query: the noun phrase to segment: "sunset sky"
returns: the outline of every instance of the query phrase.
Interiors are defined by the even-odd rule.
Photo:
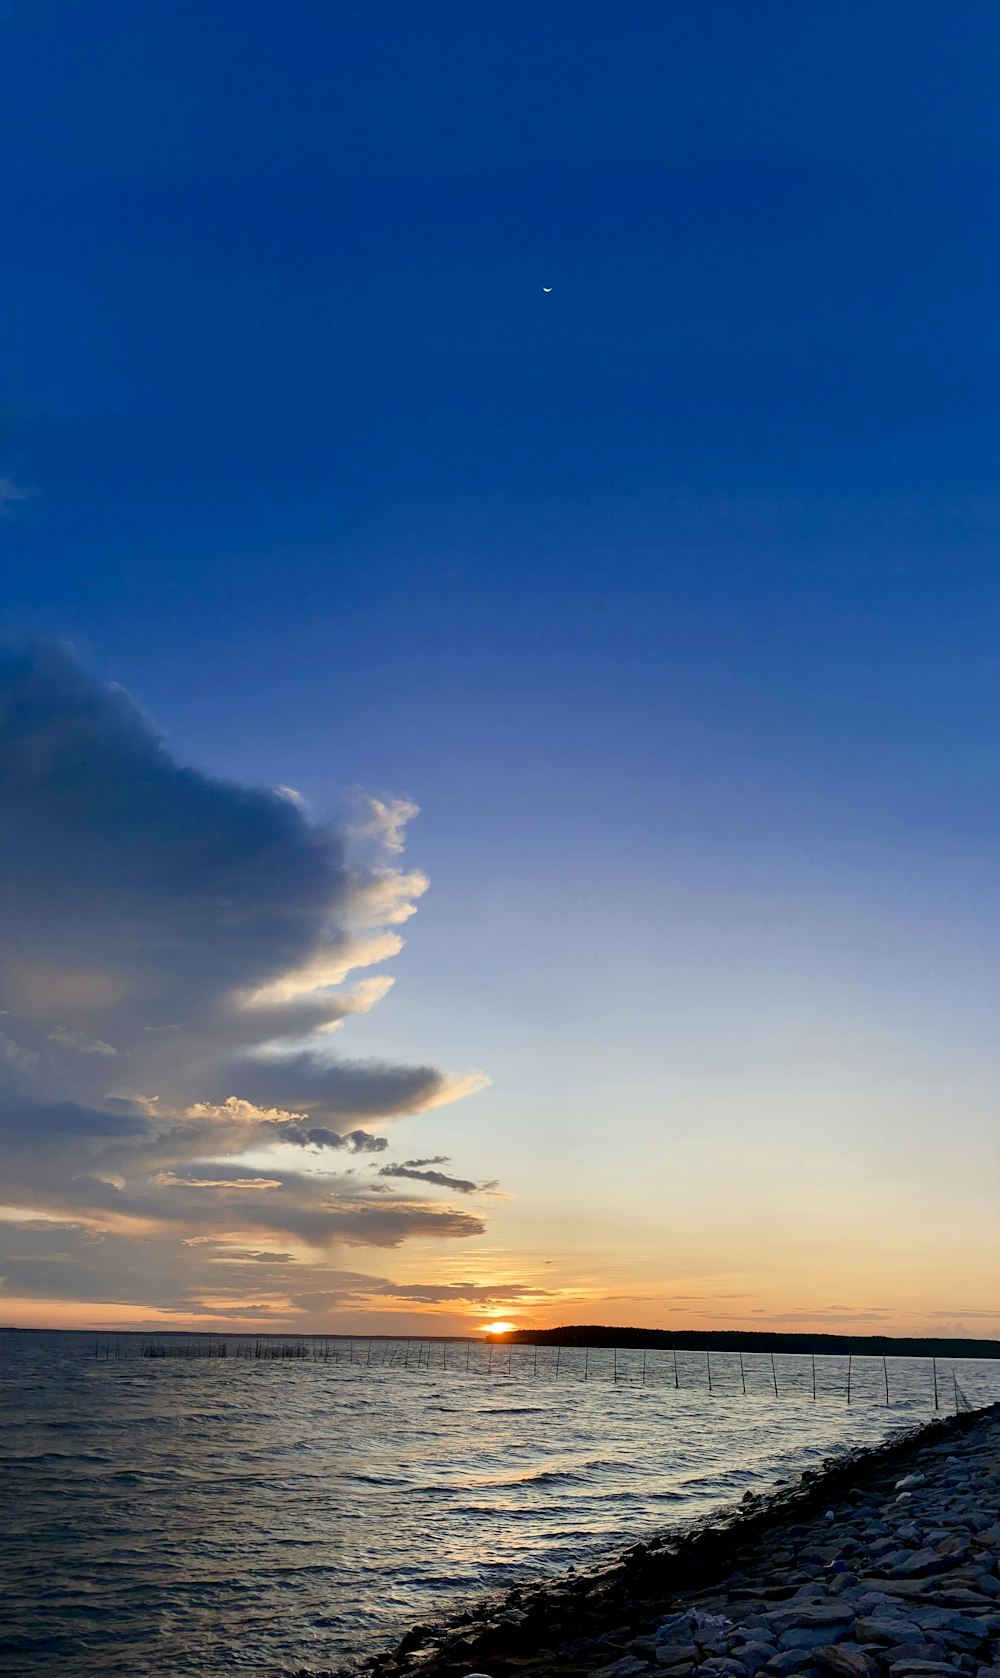
[[[1000,14],[972,0],[949,15],[918,0],[476,0],[454,4],[16,0],[0,19],[3,257],[0,288],[0,1324],[245,1327],[336,1332],[468,1332],[493,1320],[1000,1334],[1000,658],[1000,222]]]

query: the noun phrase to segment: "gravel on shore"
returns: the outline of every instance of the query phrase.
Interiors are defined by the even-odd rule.
[[[737,1510],[693,1532],[660,1534],[607,1563],[542,1582],[523,1584],[436,1627],[414,1627],[391,1652],[371,1658],[359,1669],[372,1678],[462,1678],[471,1673],[506,1678],[818,1678],[1000,1678],[1000,1404],[913,1430],[880,1447],[836,1459],[770,1498],[747,1495]],[[300,1678],[335,1678],[313,1671]]]

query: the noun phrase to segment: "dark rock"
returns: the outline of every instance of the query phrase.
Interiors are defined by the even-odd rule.
[[[779,1640],[783,1650],[813,1650],[835,1640],[838,1632],[843,1639],[849,1635],[848,1625],[833,1626],[828,1625],[809,1627],[794,1627],[782,1633]]]
[[[957,1669],[946,1662],[905,1661],[890,1665],[889,1670],[890,1678],[949,1678]]]
[[[765,1665],[777,1652],[774,1644],[760,1639],[751,1638],[742,1643],[734,1639],[734,1652],[745,1665]]]
[[[847,1644],[835,1644],[816,1649],[813,1653],[813,1661],[820,1672],[830,1678],[875,1678],[878,1670],[874,1661],[860,1648]]]
[[[793,1629],[807,1629],[826,1628],[847,1623],[853,1618],[851,1604],[833,1601],[812,1604],[802,1603],[769,1612],[764,1616],[766,1624],[778,1632]]]
[[[778,1653],[766,1663],[765,1671],[776,1674],[778,1678],[787,1678],[791,1675],[800,1673],[812,1665],[812,1659],[811,1654],[805,1651],[795,1651],[787,1650]]]
[[[886,1616],[880,1617],[874,1616],[859,1616],[854,1623],[854,1633],[859,1642],[879,1644],[900,1644],[921,1639],[920,1628],[912,1622]]]
[[[939,1549],[925,1549],[912,1552],[904,1552],[898,1559],[894,1556],[886,1558],[884,1564],[890,1577],[894,1579],[922,1579],[945,1571],[954,1564],[952,1554],[943,1552]]]

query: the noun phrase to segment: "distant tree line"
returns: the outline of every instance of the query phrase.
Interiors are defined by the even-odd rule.
[[[963,1338],[928,1338],[775,1331],[681,1331],[586,1324],[539,1330],[523,1329],[490,1338],[522,1344],[539,1345],[691,1350],[796,1353],[823,1355],[843,1354],[905,1357],[1000,1358],[1000,1341]]]

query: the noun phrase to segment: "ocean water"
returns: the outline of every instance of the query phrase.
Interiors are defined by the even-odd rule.
[[[853,1360],[851,1404],[846,1403],[847,1358],[816,1359],[817,1398],[808,1357],[744,1358],[712,1353],[710,1394],[704,1353],[651,1353],[618,1353],[592,1351],[541,1351],[501,1348],[354,1342],[319,1342],[306,1358],[265,1360],[209,1357],[141,1357],[142,1337],[105,1341],[77,1335],[0,1333],[0,1670],[14,1678],[179,1678],[340,1664],[484,1592],[578,1565],[664,1526],[686,1525],[852,1445],[874,1442],[933,1414],[932,1366],[919,1360],[888,1360],[889,1405],[881,1360]],[[1000,1399],[1000,1362],[938,1364],[940,1409]]]

